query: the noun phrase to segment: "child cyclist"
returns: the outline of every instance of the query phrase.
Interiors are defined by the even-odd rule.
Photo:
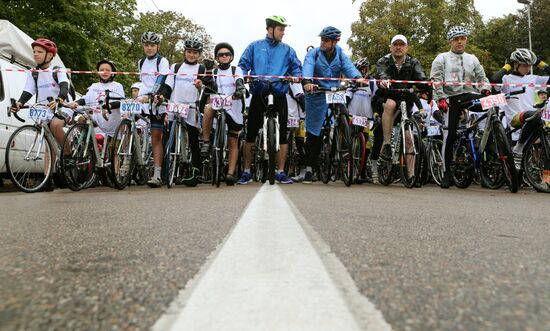
[[[195,38],[191,38],[184,42],[185,50],[184,54],[185,58],[184,63],[173,64],[170,68],[170,74],[166,82],[169,91],[170,101],[174,103],[181,103],[190,104],[191,108],[185,121],[187,125],[189,144],[191,150],[192,162],[192,168],[188,178],[178,179],[178,182],[187,186],[197,186],[201,164],[199,140],[199,134],[200,122],[198,121],[199,109],[196,109],[196,103],[200,96],[200,91],[204,85],[211,86],[213,78],[204,76],[206,72],[206,68],[198,62],[203,49],[203,45],[201,41]]]
[[[96,67],[100,80],[89,87],[86,94],[80,99],[67,105],[74,110],[77,106],[92,105],[97,105],[106,100],[106,92],[108,89],[111,98],[108,105],[104,103],[103,108],[111,112],[106,119],[99,113],[94,113],[92,116],[98,125],[99,129],[97,133],[96,137],[100,146],[103,146],[105,136],[113,137],[118,126],[121,120],[120,107],[120,100],[124,98],[124,87],[119,83],[114,81],[116,74],[112,73],[117,71],[115,63],[107,59],[100,60]]]
[[[232,106],[226,118],[228,129],[229,163],[226,178],[226,184],[230,186],[234,185],[236,181],[235,173],[238,157],[238,136],[243,127],[243,112],[242,98],[246,93],[246,89],[244,83],[242,69],[231,65],[234,58],[234,49],[230,44],[223,42],[216,45],[214,51],[214,56],[219,64],[213,75],[215,81],[214,88],[217,92],[223,95],[228,96],[232,95]],[[210,147],[210,140],[214,111],[209,104],[204,111],[204,116],[202,125],[203,131],[203,139],[204,143],[201,150],[201,155],[204,157],[208,155]]]

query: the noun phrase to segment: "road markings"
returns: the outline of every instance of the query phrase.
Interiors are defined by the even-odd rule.
[[[250,203],[243,215],[218,253],[200,276],[184,289],[166,314],[153,326],[153,330],[328,330],[360,330],[359,325],[348,305],[301,226],[279,187],[264,185]],[[374,330],[391,329],[382,319],[382,323],[371,324]]]

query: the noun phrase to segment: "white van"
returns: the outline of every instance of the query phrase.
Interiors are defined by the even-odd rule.
[[[7,141],[13,132],[19,127],[26,124],[32,124],[29,120],[25,123],[20,122],[12,116],[8,118],[7,114],[8,110],[11,105],[11,99],[18,100],[22,93],[27,77],[27,72],[5,71],[5,69],[12,69],[16,70],[33,68],[35,66],[31,44],[34,40],[20,30],[8,21],[4,20],[0,20],[0,180],[7,177],[5,162],[5,154]],[[52,64],[65,67],[57,54],[52,62]],[[19,114],[21,118],[27,118],[28,110],[24,109]],[[35,98],[32,98],[29,103],[33,102]]]

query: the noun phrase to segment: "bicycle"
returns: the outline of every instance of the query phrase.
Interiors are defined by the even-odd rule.
[[[285,173],[292,177],[294,176],[298,176],[301,171],[302,167],[302,161],[305,153],[304,148],[305,131],[304,124],[304,120],[299,117],[289,117],[287,123],[287,128],[289,129],[287,135],[288,148],[287,155],[287,161],[285,164]]]
[[[216,121],[217,126],[215,130],[213,142],[209,160],[213,161],[211,165],[212,185],[219,187],[224,177],[227,164],[227,156],[228,150],[226,117],[227,115],[227,111],[231,110],[233,104],[231,95],[227,96],[215,92],[214,96],[211,95],[211,101],[212,109],[216,112],[214,117]]]
[[[326,102],[328,106],[328,110],[324,122],[321,134],[323,145],[319,158],[319,168],[318,173],[321,180],[326,184],[332,179],[336,180],[340,177],[348,188],[352,184],[354,173],[352,150],[351,129],[349,123],[345,96],[346,86],[330,87],[331,88],[316,87],[315,91],[308,93],[313,94],[325,93],[326,97]]]
[[[55,109],[51,110],[48,104],[53,101],[52,97],[47,98],[48,103],[43,101],[30,106],[25,106],[21,109],[29,109],[28,116],[35,124],[25,125],[20,127],[14,131],[8,140],[5,155],[6,168],[11,181],[17,188],[26,193],[33,193],[43,191],[55,172],[59,173],[58,168],[59,167],[58,158],[61,152],[61,148],[50,129],[48,124],[51,116],[55,116],[65,119],[65,115],[61,111],[58,103]],[[19,121],[24,123],[26,120],[22,118],[16,113],[12,113],[9,107],[6,113],[8,117],[14,116]],[[15,104],[15,99],[11,99],[12,108]]]
[[[288,79],[279,79],[275,80],[263,79],[254,79],[250,84],[266,84],[267,95],[265,99],[267,100],[266,109],[264,116],[263,126],[259,131],[255,144],[254,169],[254,180],[260,181],[264,183],[268,180],[270,185],[273,185],[275,181],[275,174],[276,158],[280,148],[279,143],[280,139],[279,134],[279,124],[278,115],[274,108],[274,96],[272,86],[275,83],[288,83]]]
[[[394,180],[396,169],[398,169],[400,178],[405,187],[410,188],[414,187],[419,181],[421,173],[423,144],[420,134],[421,132],[417,123],[410,114],[411,109],[406,104],[412,104],[415,97],[414,89],[386,89],[391,92],[397,93],[399,97],[396,101],[399,106],[396,116],[402,115],[397,125],[392,138],[392,156],[390,160],[379,159],[378,166],[379,182],[386,186],[391,184]]]

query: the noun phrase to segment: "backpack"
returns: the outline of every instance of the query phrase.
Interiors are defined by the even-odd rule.
[[[216,83],[217,76],[219,69],[220,68],[215,68],[213,72],[213,78]],[[236,68],[235,66],[231,66],[232,76],[233,74],[233,79],[236,81],[235,77],[234,77],[236,73]],[[217,84],[215,84],[216,90],[217,88]]]
[[[139,60],[138,67],[139,72],[141,72],[141,69],[143,64],[147,57],[145,56]],[[160,63],[163,57],[158,54],[157,55],[157,65],[156,63],[157,68],[157,72],[161,71],[160,70],[159,65],[160,67]]]
[[[74,86],[69,76],[67,74],[67,76],[69,80],[69,96],[71,96],[73,101],[76,100],[76,95]],[[36,71],[31,73],[35,83],[36,91],[36,102],[38,102],[38,80],[39,72],[36,72]],[[59,66],[54,66],[51,70],[53,71],[52,75],[55,82],[59,85],[58,77],[58,73],[54,70],[63,69]],[[36,70],[40,70],[37,67]]]
[[[199,67],[198,74],[201,75],[205,74],[206,72],[206,67],[202,66],[204,65],[199,65]],[[174,75],[178,75],[177,74],[180,68],[183,63],[177,63],[175,66],[174,71]],[[199,76],[201,77],[205,77],[206,76]]]

